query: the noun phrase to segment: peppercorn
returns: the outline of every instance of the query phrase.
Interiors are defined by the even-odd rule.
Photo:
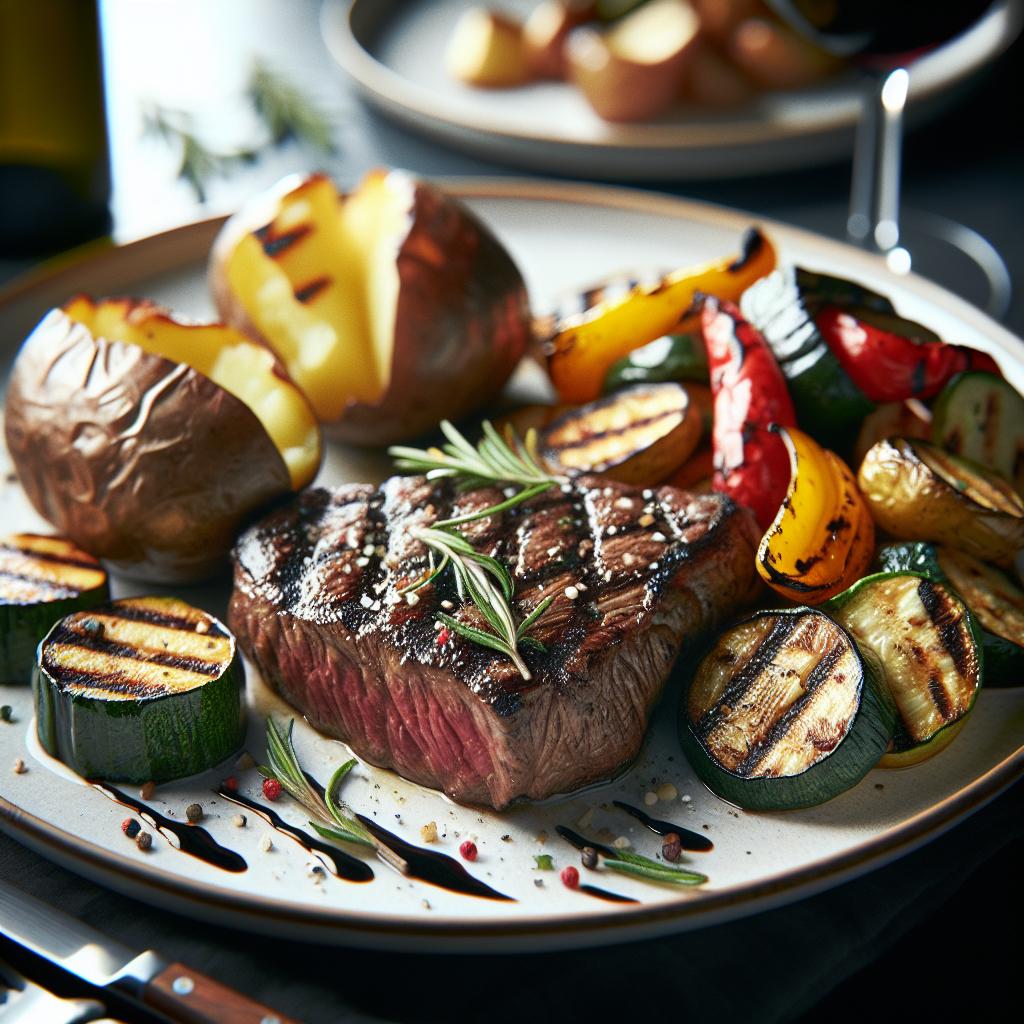
[[[268,801],[276,801],[280,796],[282,789],[281,783],[277,779],[271,778],[267,778],[263,780],[262,787],[263,794]]]
[[[222,783],[224,789],[230,792],[234,792],[237,791],[238,783],[236,776],[228,776]]]
[[[459,850],[461,856],[468,861],[472,862],[477,860],[478,851],[475,843],[470,840],[466,840],[460,845]]]
[[[145,831],[139,831],[135,839],[137,847],[144,852],[149,850],[152,845],[152,835]]]
[[[662,848],[662,855],[665,860],[671,862],[675,862],[679,860],[682,851],[680,838],[677,833],[671,832],[664,836]]]
[[[565,886],[570,889],[577,889],[579,886],[579,871],[573,866],[568,866],[563,868],[560,874],[560,879]]]
[[[132,818],[127,818],[122,821],[121,826],[123,833],[130,839],[134,839],[138,834],[141,828],[139,822]]]
[[[11,706],[7,704],[0,706],[0,721],[10,723],[13,719],[13,710]]]
[[[581,852],[581,861],[584,867],[590,869],[596,868],[598,863],[598,855],[596,849],[590,846],[584,846]]]
[[[188,805],[185,810],[185,815],[188,822],[193,824],[201,820],[204,814],[202,806],[199,803],[195,802]]]
[[[233,825],[237,828],[242,828],[246,827],[247,821],[247,817],[243,814],[235,814],[231,820]]]
[[[155,783],[151,781],[147,781],[140,789],[140,798],[146,801],[151,800],[154,796],[156,787]]]

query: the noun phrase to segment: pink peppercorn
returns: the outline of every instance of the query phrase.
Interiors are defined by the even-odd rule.
[[[579,885],[579,871],[573,866],[567,866],[560,872],[560,877],[563,884],[568,888],[573,889],[577,889]]]
[[[459,852],[464,859],[471,862],[476,861],[478,855],[478,851],[475,843],[469,840],[462,842],[459,848]]]
[[[441,645],[446,644],[450,636],[450,632],[446,626],[438,632],[435,643]]]
[[[228,776],[223,782],[223,786],[227,791],[232,792],[237,791],[238,785],[237,778],[234,776]]]
[[[262,788],[265,798],[271,801],[276,801],[280,796],[282,789],[280,782],[272,778],[265,778],[262,784]]]

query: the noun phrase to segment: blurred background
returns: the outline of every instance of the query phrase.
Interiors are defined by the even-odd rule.
[[[37,268],[74,245],[119,243],[228,211],[287,173],[317,167],[351,185],[374,165],[398,165],[428,176],[525,174],[521,162],[437,135],[421,115],[419,133],[378,113],[332,55],[321,27],[329,19],[316,0],[0,0],[0,280]],[[871,1012],[919,1013],[924,1000],[939,999],[948,1013],[985,1013],[1013,990],[1019,942],[1002,937],[1022,909],[1018,875],[1024,806],[1020,784],[943,840],[857,882],[746,924],[719,927],[675,942],[474,966],[463,988],[446,983],[438,1003],[435,971],[466,971],[458,962],[392,958],[406,982],[383,990],[373,979],[379,957],[350,951],[338,958],[345,981],[334,978],[336,954],[291,947],[268,952],[261,941],[211,926],[197,941],[193,924],[173,919],[144,927],[145,908],[68,875],[0,836],[0,862],[39,895],[58,893],[69,909],[185,956],[241,987],[273,974],[282,1009],[311,1020],[475,1019],[481,1006],[515,973],[531,972],[530,993],[513,994],[497,1019],[536,1013],[628,1012],[637,1004],[629,986],[644,985],[645,1013],[702,1006],[683,992],[697,971],[723,965],[716,983],[728,985],[728,966],[764,981],[755,961],[772,936],[804,931],[807,969],[794,962],[769,991],[732,1002],[752,1020],[845,1020]],[[949,85],[921,117],[912,117],[903,152],[902,201],[906,208],[941,215],[982,235],[1006,259],[1015,295],[1004,322],[1024,335],[1024,241],[1024,147],[1017,108],[1022,91],[1020,5],[1013,5],[988,58],[964,80],[948,68]],[[550,175],[615,181],[733,207],[840,239],[846,236],[855,117],[825,149],[796,130],[782,139],[787,165],[764,170],[751,158],[709,172],[699,153],[691,170],[672,147],[633,174],[601,158],[616,133],[587,120],[596,149],[588,173],[559,164],[559,152],[532,161]],[[788,97],[754,97],[758,118],[826,117],[832,103],[850,103],[849,77],[811,96],[796,114]],[[915,266],[982,305],[984,287],[948,257],[926,247],[914,253]],[[704,112],[695,121],[714,148],[708,124],[741,122],[746,114]],[[432,4],[383,4],[401,18]],[[424,43],[429,76],[440,66],[440,51]],[[559,116],[591,116],[573,99]],[[613,991],[599,976],[617,972],[622,980]],[[506,113],[519,103],[508,93],[499,102]]]

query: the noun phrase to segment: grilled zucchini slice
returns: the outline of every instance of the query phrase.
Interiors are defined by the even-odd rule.
[[[218,620],[174,597],[142,597],[119,600],[87,611],[74,612],[57,623],[39,646],[33,678],[38,734],[42,747],[84,777],[136,782],[173,780],[211,768],[239,748],[244,738],[243,669],[233,636]]]
[[[107,575],[98,561],[63,538],[25,533],[0,538],[0,682],[29,684],[37,646],[55,621],[74,610],[88,608],[109,600]]]
[[[801,608],[760,612],[722,635],[698,666],[681,712],[680,733],[682,746],[699,777],[718,795],[744,808],[755,810],[784,810],[821,804],[853,786],[881,759],[893,735],[896,715],[879,681],[879,669],[870,653],[861,652],[846,631],[820,610]]]
[[[922,574],[883,573],[865,578],[829,603],[827,611],[850,632],[863,653],[871,652],[882,666],[883,681],[899,714],[892,746],[881,760],[882,767],[904,767],[923,761],[946,747],[960,730],[973,706],[982,681],[981,641],[969,609],[951,588]]]
[[[884,571],[908,571],[919,572],[938,582],[948,582],[957,592],[975,617],[982,643],[984,667],[984,686],[1024,685],[1024,592],[1003,572],[963,552],[922,542],[902,542],[883,546],[879,551],[879,567]]]

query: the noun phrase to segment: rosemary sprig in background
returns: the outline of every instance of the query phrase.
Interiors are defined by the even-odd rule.
[[[206,202],[208,187],[214,178],[228,176],[243,166],[254,163],[265,152],[294,141],[326,156],[336,153],[332,119],[314,100],[264,61],[256,57],[253,62],[243,94],[266,131],[266,138],[251,146],[231,151],[218,150],[205,142],[197,128],[195,116],[189,112],[153,103],[143,110],[144,131],[179,149],[180,158],[177,176],[191,186],[199,202]]]

